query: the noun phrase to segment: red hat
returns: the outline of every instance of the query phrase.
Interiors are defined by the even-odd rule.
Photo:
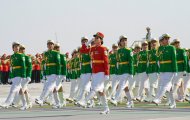
[[[102,40],[104,38],[104,34],[100,32],[98,32],[94,35],[92,36],[96,37],[97,36],[101,38]]]

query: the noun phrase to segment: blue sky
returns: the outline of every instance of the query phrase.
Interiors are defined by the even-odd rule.
[[[0,56],[4,53],[11,54],[12,52],[11,46],[12,42],[17,41],[25,45],[26,47],[27,53],[31,54],[40,53],[46,50],[46,42],[48,39],[52,39],[56,40],[56,34],[57,36],[57,40],[61,45],[61,49],[63,53],[70,51],[80,46],[80,38],[83,36],[87,36],[91,39],[94,34],[99,31],[105,34],[105,46],[111,47],[112,44],[117,42],[120,35],[124,35],[128,36],[129,45],[136,40],[140,40],[145,36],[146,32],[145,27],[150,26],[152,30],[152,36],[157,38],[164,33],[168,33],[172,36],[171,40],[178,37],[182,42],[182,47],[189,48],[190,44],[190,36],[189,32],[190,28],[190,7],[189,9],[190,1],[188,0],[0,0],[0,16],[1,14],[0,23]]]

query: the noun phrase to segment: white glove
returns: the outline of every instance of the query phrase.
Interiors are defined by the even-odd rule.
[[[44,65],[44,70],[46,70],[46,62]]]
[[[119,63],[117,61],[117,70],[119,67]]]
[[[9,78],[8,81],[8,83],[11,83],[12,81],[13,80]]]
[[[87,46],[90,44],[91,44],[91,42],[95,39],[91,39],[91,40],[84,44]]]
[[[157,65],[158,63],[158,67],[160,67],[160,62],[158,60]]]
[[[109,75],[105,75],[104,79],[107,81],[108,79],[109,81]]]
[[[91,69],[92,67],[92,61],[90,63],[91,65]]]
[[[12,67],[10,65],[10,72],[12,72]]]
[[[149,61],[147,61],[147,67],[149,67]]]

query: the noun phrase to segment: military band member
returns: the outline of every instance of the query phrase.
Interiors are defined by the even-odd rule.
[[[147,71],[149,78],[150,88],[148,101],[150,101],[150,103],[153,99],[152,95],[153,96],[155,96],[156,90],[157,92],[158,85],[159,71],[158,60],[156,52],[157,50],[157,40],[154,38],[152,38],[150,42],[151,42],[151,49],[148,54],[149,65],[148,66]]]
[[[78,88],[77,80],[78,76],[77,73],[78,75],[77,70],[77,59],[78,61],[77,55],[77,51],[78,50],[74,49],[71,55],[72,55],[72,57],[69,61],[68,63],[69,63],[71,74],[70,78],[71,82],[70,93],[69,98],[67,98],[68,101],[73,102],[76,97],[76,95]]]
[[[46,86],[43,93],[38,100],[37,98],[35,102],[40,105],[43,105],[44,100],[48,97],[49,94],[53,92],[53,88],[54,89],[56,85],[56,81],[59,77],[61,70],[60,58],[60,54],[56,51],[52,50],[54,49],[55,42],[52,40],[48,40],[47,42],[47,46],[48,50],[44,53],[45,65],[45,71],[47,80],[46,85]]]
[[[77,74],[76,82],[77,81],[76,83],[77,91],[75,94],[74,101],[76,102],[73,104],[77,105],[79,103],[77,103],[81,89],[80,88],[81,78],[80,80],[81,73],[81,69],[80,56],[79,52],[80,48],[79,46],[76,50],[77,50],[75,61],[75,70]]]
[[[175,76],[177,76],[177,65],[176,54],[176,50],[174,46],[169,45],[169,41],[170,37],[168,34],[163,34],[161,40],[162,40],[162,44],[161,48],[158,49],[158,58],[160,69],[159,68],[160,76],[160,87],[153,102],[154,103],[157,105],[161,102],[161,99],[167,90],[171,103],[169,108],[175,108],[176,106],[176,105],[172,89],[172,81]]]
[[[173,89],[174,95],[176,94],[179,87],[179,86],[183,85],[181,84],[185,82],[182,81],[187,80],[184,78],[187,78],[183,75],[186,75],[187,71],[187,54],[185,50],[186,49],[184,49],[180,47],[180,43],[179,39],[174,39],[173,42],[174,46],[176,49],[176,54],[177,62],[178,72],[177,76],[173,79]],[[178,101],[182,101],[186,98],[179,98]],[[180,87],[182,89],[185,87]],[[184,91],[183,89],[182,91]]]
[[[12,47],[14,54],[12,54],[10,59],[11,63],[11,70],[9,82],[13,82],[12,83],[9,94],[5,102],[6,103],[1,106],[7,108],[11,105],[16,94],[17,92],[18,94],[21,89],[21,83],[24,78],[26,78],[26,72],[25,57],[24,55],[19,53],[20,44],[17,42],[13,42]],[[21,99],[22,103],[22,107],[20,109],[24,111],[27,106],[25,96],[22,94],[20,94]]]
[[[111,100],[111,103],[115,105],[117,105],[118,102],[122,92],[124,90],[126,94],[128,101],[127,106],[128,108],[132,108],[134,106],[131,94],[131,91],[129,91],[130,86],[129,85],[129,81],[132,80],[133,80],[133,54],[131,49],[129,48],[127,48],[127,37],[122,35],[123,36],[120,36],[119,40],[121,47],[120,45],[120,50],[119,48],[117,54],[118,58],[118,61],[117,59],[118,65],[118,72],[119,84],[118,89],[116,93],[115,98],[114,100]]]
[[[145,97],[144,98],[144,89],[145,91],[147,96],[146,97],[148,97],[149,93],[149,84],[147,72],[148,60],[148,42],[146,41],[145,40],[142,44],[142,51],[140,51],[137,57],[138,58],[137,71],[138,78],[137,81],[138,81],[136,87],[140,87],[139,88],[138,94],[136,99],[139,101],[144,101]]]
[[[32,69],[32,62],[31,57],[25,54],[25,47],[26,46],[22,45],[21,44],[19,52],[25,56],[26,73],[26,77],[22,80],[21,85],[22,88],[20,92],[21,95],[25,96],[26,102],[27,105],[22,107],[21,109],[24,110],[32,107],[32,103],[28,88],[28,86],[27,88],[29,82],[31,81]]]
[[[112,45],[112,50],[110,54],[109,53],[109,58],[110,72],[110,80],[112,83],[111,91],[108,97],[109,100],[111,97],[114,97],[116,92],[115,92],[119,82],[118,79],[118,75],[117,74],[118,70],[117,65],[117,54],[118,46],[115,44]]]
[[[184,81],[184,95],[182,95],[186,97],[185,99],[186,100],[190,103],[190,96],[187,95],[189,94],[188,89],[190,82],[190,49],[186,49],[187,55],[187,59],[188,57],[187,62],[187,71]],[[187,97],[185,96],[189,96]]]
[[[136,44],[134,49],[133,58],[133,62],[134,70],[133,74],[134,78],[133,76],[134,86],[134,90],[131,86],[131,91],[133,91],[133,94],[135,100],[138,96],[137,97],[139,90],[139,84],[137,72],[138,57],[140,50],[141,52],[141,46],[137,44]]]
[[[98,32],[94,35],[95,39],[94,42],[94,46],[92,47],[90,51],[91,55],[92,63],[92,77],[91,90],[87,97],[86,97],[84,101],[80,101],[79,104],[80,105],[85,107],[88,101],[94,97],[96,93],[98,93],[102,102],[104,107],[104,111],[99,114],[108,114],[110,112],[107,101],[104,90],[104,82],[105,80],[109,80],[109,68],[108,55],[107,48],[103,46],[103,41],[104,35],[102,33]]]
[[[89,42],[90,43],[89,41],[88,43],[88,39],[87,37],[83,37],[82,36],[81,41],[82,46],[80,47],[79,54],[80,59],[81,73],[79,87],[80,91],[78,97],[78,101],[80,101],[85,98],[83,97],[90,91],[90,87],[89,84],[90,86],[91,72],[92,72],[91,65],[90,50]]]
[[[56,108],[63,108],[61,107],[66,106],[66,102],[64,98],[62,97],[64,97],[63,88],[62,82],[66,80],[66,70],[67,72],[66,65],[66,59],[65,55],[61,53],[60,52],[60,47],[59,43],[56,43],[54,47],[54,50],[60,53],[60,63],[61,65],[61,70],[60,75],[57,76],[59,76],[57,80],[56,78],[56,87],[53,92],[54,93],[54,97],[56,104],[56,105],[52,107]]]

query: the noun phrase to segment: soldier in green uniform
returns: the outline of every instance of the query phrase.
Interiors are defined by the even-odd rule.
[[[30,56],[25,54],[25,47],[24,45],[20,45],[19,53],[23,54],[25,57],[26,73],[26,77],[24,78],[23,79],[21,83],[21,87],[23,87],[19,90],[21,91],[19,92],[21,96],[25,96],[26,100],[27,103],[25,103],[26,105],[19,109],[24,110],[32,107],[32,104],[29,92],[28,87],[27,87],[29,82],[31,81],[32,67],[32,61]],[[20,100],[18,96],[18,99],[15,99],[18,104]],[[17,98],[16,96],[15,98]]]
[[[90,48],[89,43],[91,42],[88,42],[88,38],[86,37],[82,37],[81,40],[81,45],[82,45],[79,50],[79,59],[81,71],[80,80],[78,80],[79,84],[79,89],[77,101],[79,101],[84,100],[84,96],[89,92],[90,92],[90,82],[92,69],[91,68],[91,63],[90,52]]]
[[[75,50],[77,51],[76,54],[75,61],[74,66],[75,64],[76,78],[76,83],[75,88],[77,88],[77,89],[74,96],[74,102],[75,100],[74,104],[76,105],[79,103],[77,102],[78,100],[81,89],[79,88],[81,81],[81,77],[80,79],[81,73],[81,68],[80,57],[79,53],[80,47],[79,47]]]
[[[56,51],[52,50],[54,49],[54,44],[55,44],[53,40],[48,40],[47,42],[47,46],[48,50],[44,53],[45,66],[45,70],[47,81],[46,86],[39,99],[35,99],[37,100],[35,102],[40,105],[43,105],[44,100],[46,99],[48,95],[52,92],[56,85],[56,80],[58,79],[61,72],[61,71],[60,54]]]
[[[14,52],[14,54],[12,54],[10,60],[11,62],[11,66],[10,70],[11,68],[10,78],[9,82],[13,82],[12,83],[9,94],[5,102],[6,103],[1,106],[7,108],[11,105],[16,94],[17,92],[18,94],[21,88],[21,83],[24,78],[26,78],[26,72],[25,57],[24,55],[19,53],[20,44],[17,42],[13,42],[12,47],[12,48]],[[24,106],[20,108],[26,107],[26,101],[25,96],[21,95],[20,98],[21,96],[22,106]],[[26,109],[22,109],[20,110],[24,110]]]
[[[131,95],[131,91],[129,91],[130,86],[129,85],[129,80],[132,80],[133,78],[133,69],[134,71],[133,64],[133,54],[131,49],[126,47],[127,45],[127,37],[122,35],[121,37],[120,35],[119,41],[121,46],[117,53],[118,58],[117,63],[118,61],[118,73],[119,83],[119,87],[116,93],[115,98],[114,100],[111,100],[111,103],[115,105],[117,105],[117,101],[118,102],[122,92],[124,90],[128,99],[127,107],[130,108],[132,108],[134,106],[133,101]]]
[[[54,47],[54,50],[58,52],[59,52],[60,56],[61,71],[56,80],[56,86],[53,92],[54,94],[54,98],[56,102],[56,105],[53,106],[53,108],[63,108],[61,107],[66,106],[66,102],[64,98],[63,99],[64,94],[63,96],[63,90],[62,81],[65,81],[66,79],[66,70],[67,72],[66,66],[67,62],[66,64],[66,58],[64,54],[60,53],[60,47],[59,43],[56,43]]]
[[[78,50],[74,49],[71,55],[72,55],[72,57],[69,62],[70,66],[71,75],[70,78],[71,82],[70,93],[69,98],[67,98],[68,101],[73,102],[76,96],[77,90],[78,90],[77,81],[78,76],[77,69],[77,58],[78,60],[77,55],[77,51]]]
[[[190,96],[188,97],[185,96],[188,94],[189,94],[188,91],[188,87],[190,83],[190,49],[186,49],[187,55],[187,71],[184,81],[184,95],[182,96],[186,97],[185,100],[187,100],[190,104]]]
[[[115,96],[115,92],[119,82],[118,79],[118,75],[117,74],[118,70],[117,65],[117,56],[118,46],[115,44],[113,44],[112,47],[112,51],[109,55],[109,59],[110,71],[110,81],[112,82],[112,86],[111,91],[108,97],[107,98],[109,99],[114,96]]]
[[[160,87],[153,102],[154,103],[157,105],[161,102],[161,99],[167,90],[171,103],[170,106],[170,108],[175,108],[176,106],[176,105],[172,89],[171,90],[172,85],[172,81],[175,76],[177,76],[177,70],[178,72],[177,67],[176,50],[174,46],[169,45],[169,41],[170,37],[168,34],[163,34],[161,39],[162,41],[162,47],[158,49],[157,56],[158,54],[158,58],[160,69],[159,68],[160,76],[160,84],[159,82]]]
[[[177,62],[178,72],[177,76],[173,79],[173,90],[174,94],[176,94],[179,87],[179,86],[183,85],[181,84],[185,82],[182,81],[183,78],[184,81],[186,77],[185,77],[187,70],[187,55],[186,50],[180,47],[180,43],[179,39],[175,39],[174,38],[173,43],[176,49],[176,54]],[[180,95],[178,101],[182,101],[186,98],[180,98]],[[182,89],[184,89],[182,88],[184,87],[180,87]],[[183,91],[185,90],[183,90],[181,90]]]
[[[137,65],[137,72],[138,78],[136,84],[137,89],[139,89],[138,94],[136,99],[139,101],[144,101],[145,98],[143,92],[145,90],[147,97],[149,93],[149,87],[148,83],[149,84],[147,72],[148,60],[148,42],[146,41],[145,40],[142,44],[142,51],[140,51],[137,57],[138,62]]]
[[[151,102],[153,100],[152,96],[155,96],[155,91],[157,91],[158,85],[159,69],[158,63],[158,59],[156,54],[157,48],[157,40],[154,38],[152,38],[150,42],[151,42],[151,49],[148,54],[148,59],[149,63],[148,66],[147,71],[149,78],[150,88],[148,100],[149,101]]]
[[[138,56],[141,49],[141,46],[137,44],[136,44],[134,49],[133,58],[133,62],[134,70],[133,74],[134,78],[133,76],[134,86],[134,90],[131,86],[131,90],[133,91],[134,98],[135,100],[138,96],[137,97],[139,88],[139,83],[138,79],[137,70]]]
[[[69,75],[70,77],[69,66],[68,61],[70,60],[69,56],[69,52],[66,52],[65,54],[67,65],[67,70],[66,74],[67,72],[66,77],[66,82],[70,81]]]

